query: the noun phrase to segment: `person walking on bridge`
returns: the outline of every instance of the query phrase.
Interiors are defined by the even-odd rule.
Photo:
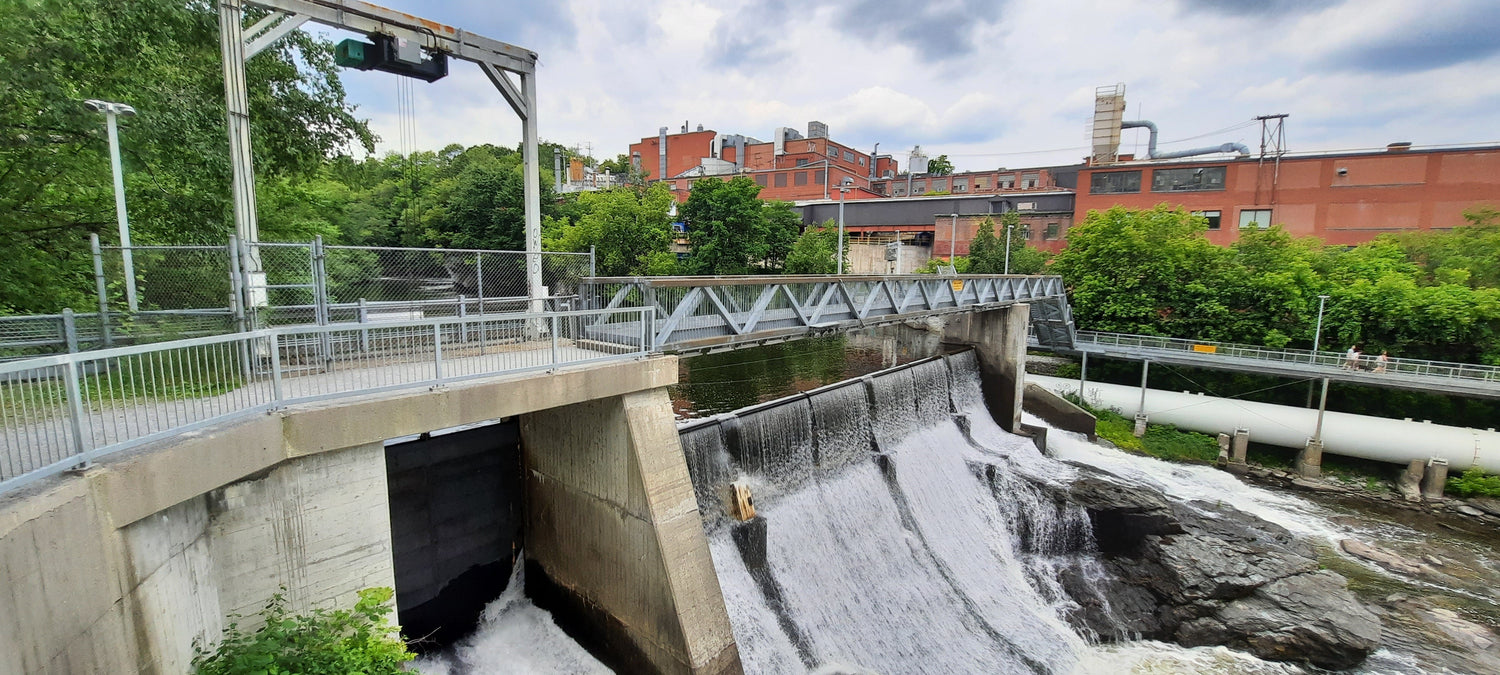
[[[1357,344],[1350,347],[1345,356],[1346,360],[1344,365],[1345,369],[1352,370],[1358,370],[1360,366],[1360,353]]]
[[[1376,358],[1373,373],[1385,373],[1389,363],[1389,359],[1387,350],[1382,350],[1381,354]]]

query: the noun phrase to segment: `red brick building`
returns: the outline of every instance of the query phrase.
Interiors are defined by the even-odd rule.
[[[1209,219],[1209,239],[1222,246],[1234,242],[1243,228],[1282,225],[1294,236],[1315,236],[1330,244],[1351,245],[1369,241],[1382,233],[1407,230],[1447,229],[1465,224],[1461,213],[1482,204],[1500,208],[1500,146],[1409,150],[1405,144],[1394,144],[1385,151],[1284,155],[1278,164],[1271,158],[1246,157],[1227,160],[1143,161],[1084,167],[1080,170],[1074,217],[1080,222],[1089,210],[1102,210],[1117,205],[1147,209],[1163,202],[1201,213]]]

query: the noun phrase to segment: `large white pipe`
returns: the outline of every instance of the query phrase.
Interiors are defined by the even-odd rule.
[[[1414,459],[1444,458],[1455,471],[1476,465],[1488,472],[1500,473],[1500,432],[1328,411],[1324,417],[1322,436],[1325,452],[1404,465]],[[1249,429],[1252,441],[1300,450],[1313,435],[1319,411],[1313,409],[1221,398],[1204,395],[1148,389],[1143,409],[1152,423],[1165,423],[1208,434],[1232,433],[1238,428]],[[1118,410],[1128,418],[1140,411],[1140,387],[1092,382],[1086,383],[1084,397],[1091,405]],[[1026,379],[1058,394],[1078,394],[1079,380],[1027,374]]]

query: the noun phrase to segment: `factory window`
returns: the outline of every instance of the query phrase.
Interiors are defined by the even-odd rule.
[[[794,179],[794,186],[803,186],[807,185],[807,172],[803,171],[795,172]]]
[[[850,151],[845,150],[843,153],[843,157],[844,161],[849,162],[854,162],[855,158],[854,154]]]
[[[1049,240],[1055,240],[1059,237],[1060,224],[1055,222],[1053,223],[1047,223],[1044,234],[1044,239]]]
[[[862,167],[866,166],[867,164],[866,158],[863,156],[859,156],[858,161],[859,165]]]
[[[1207,228],[1210,230],[1219,230],[1221,227],[1221,211],[1215,210],[1211,211],[1193,211],[1191,214],[1204,217],[1207,221]]]
[[[821,185],[825,183],[825,178],[826,170],[818,170],[813,172],[814,174],[814,180],[815,184]]]
[[[952,188],[953,192],[968,192],[968,179],[954,179]]]
[[[766,174],[757,174],[755,177],[755,181],[759,186],[763,187],[767,186],[767,182],[768,183]]]
[[[936,192],[946,191],[948,188],[948,184],[946,179],[941,179],[939,180],[934,180],[932,184],[932,189]]]
[[[1158,169],[1153,172],[1151,191],[1156,192],[1181,191],[1208,191],[1225,189],[1225,166],[1211,167],[1164,169]]]
[[[1007,175],[1000,178],[998,187],[1001,189],[1014,189],[1014,175]]]
[[[974,177],[974,188],[976,191],[983,190],[987,190],[989,187],[988,177]]]
[[[800,158],[796,160],[796,166],[801,167],[806,166],[809,162],[809,160],[805,158]]]
[[[918,181],[913,184],[912,190],[912,194],[922,194],[926,192],[926,185],[925,181]]]
[[[1259,229],[1266,229],[1270,226],[1272,213],[1271,209],[1244,209],[1240,210],[1239,227],[1243,229],[1251,227],[1255,227]]]
[[[1027,173],[1022,175],[1022,189],[1031,188],[1035,188],[1039,186],[1039,174],[1035,173]]]
[[[787,187],[787,174],[784,172],[775,173],[774,182],[774,187]]]
[[[1129,193],[1140,192],[1141,184],[1141,171],[1127,171],[1096,173],[1091,174],[1090,194]]]
[[[826,148],[826,154],[831,157],[837,158],[839,155],[839,149],[835,147],[830,144]]]
[[[1023,239],[1028,241],[1032,239],[1033,235],[1031,225],[1023,223],[1021,226],[1021,234]]]
[[[905,196],[906,192],[904,183],[892,183],[892,192],[893,196]]]

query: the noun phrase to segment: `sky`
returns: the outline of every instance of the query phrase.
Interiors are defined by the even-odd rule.
[[[868,151],[876,144],[900,160],[918,143],[929,157],[946,153],[960,171],[1078,162],[1085,154],[1095,88],[1125,83],[1128,119],[1149,119],[1159,126],[1164,151],[1233,142],[1259,147],[1257,115],[1286,113],[1287,149],[1292,152],[1380,147],[1399,140],[1423,145],[1500,142],[1500,0],[1157,0],[1152,2],[1068,0],[840,0],[375,0],[379,3],[538,52],[539,129],[542,139],[582,147],[600,160],[625,153],[629,143],[684,124],[770,140],[774,128],[788,125],[805,133],[808,120],[825,121],[834,140]],[[376,150],[437,149],[449,144],[517,144],[521,126],[503,99],[474,64],[452,61],[448,77],[430,85],[411,79],[415,129],[403,135],[396,75],[345,70],[349,99],[382,139]],[[1146,131],[1125,130],[1120,151],[1145,153]],[[347,34],[312,29],[337,40]]]

